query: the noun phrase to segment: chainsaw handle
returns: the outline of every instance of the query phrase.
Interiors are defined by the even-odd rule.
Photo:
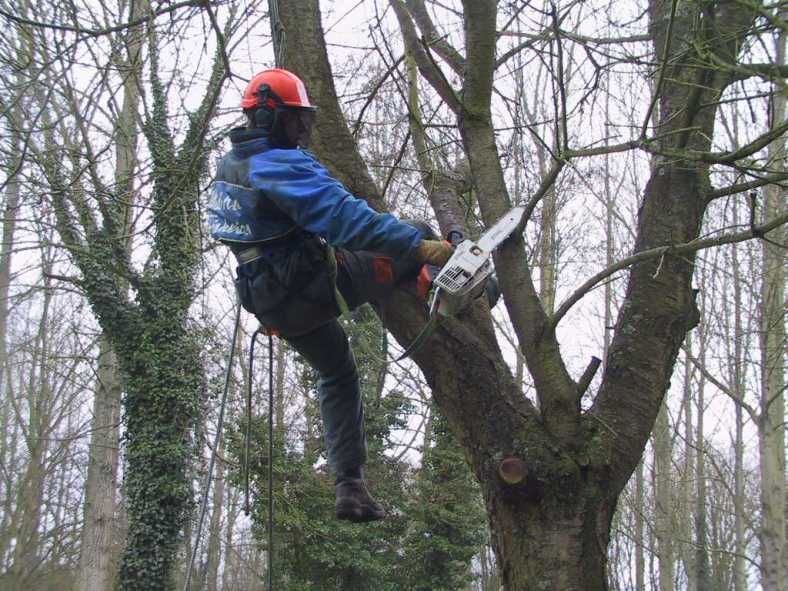
[[[465,240],[464,236],[462,232],[458,230],[450,230],[447,234],[446,238],[449,243],[455,247]]]

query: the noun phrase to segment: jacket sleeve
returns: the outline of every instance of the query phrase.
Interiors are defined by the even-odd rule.
[[[422,236],[420,231],[407,223],[401,222],[391,215],[379,213],[369,207],[365,201],[355,198],[310,154],[294,149],[273,149],[254,156],[250,162],[249,179],[251,186],[261,190],[299,226],[326,239],[330,245],[355,250],[366,250],[380,252],[395,258],[407,256],[421,241]]]

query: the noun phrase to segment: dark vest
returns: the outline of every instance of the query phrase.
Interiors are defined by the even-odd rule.
[[[335,285],[335,265],[333,254],[323,240],[302,230],[261,191],[249,186],[249,157],[268,148],[267,140],[254,130],[232,130],[233,150],[224,156],[219,163],[208,207],[208,221],[212,237],[227,244],[236,253],[253,248],[259,250],[259,256],[237,267],[235,284],[241,303],[246,310],[254,314],[264,327],[285,336],[297,336],[308,332],[339,315]]]

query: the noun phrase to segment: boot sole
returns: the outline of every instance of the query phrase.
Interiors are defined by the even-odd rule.
[[[357,502],[341,502],[336,504],[336,518],[340,520],[345,520],[356,523],[362,523],[382,520],[386,516],[385,512],[377,511],[366,505],[363,505]]]

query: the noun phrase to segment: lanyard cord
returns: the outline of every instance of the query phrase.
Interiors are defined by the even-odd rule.
[[[269,0],[269,15],[271,24],[272,40],[275,57],[275,66],[279,68],[284,67],[284,63],[286,55],[286,33],[280,19],[278,0]]]
[[[274,507],[273,486],[273,428],[274,406],[273,361],[273,342],[272,337],[269,333],[269,403],[268,440],[269,444],[268,449],[269,462],[268,479],[268,552],[269,557],[268,574],[268,587],[269,591],[273,591],[273,557],[274,551],[273,542]]]
[[[226,368],[223,394],[221,399],[216,431],[208,469],[203,487],[203,497],[194,546],[186,573],[186,577],[183,590],[188,591],[193,569],[200,543],[201,533],[207,509],[208,495],[211,484],[215,461],[223,429],[224,415],[235,351],[236,339],[239,327],[241,306],[240,302],[236,301],[236,312],[229,357]],[[214,506],[214,511],[218,509]]]
[[[269,333],[268,346],[269,353],[268,374],[269,381],[268,444],[268,521],[267,525],[268,543],[268,574],[267,579],[269,591],[273,591],[273,520],[274,510],[273,487],[273,433],[274,399],[273,354],[273,338]],[[246,405],[246,424],[244,448],[243,473],[244,489],[244,511],[246,515],[250,515],[249,457],[251,436],[252,396],[252,385],[254,350],[257,335],[263,332],[262,326],[255,331],[251,338],[249,362],[249,378]]]

